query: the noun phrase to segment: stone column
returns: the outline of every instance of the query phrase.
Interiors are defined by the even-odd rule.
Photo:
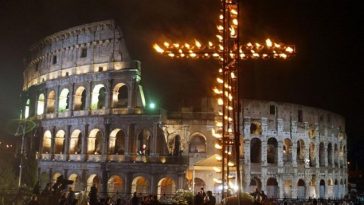
[[[73,112],[74,108],[73,110],[74,100],[74,93],[75,95],[74,91],[75,92],[74,88],[75,84],[73,82],[72,84],[69,95],[69,100],[68,105],[69,103],[68,109],[70,113],[70,116],[73,116]]]
[[[132,183],[133,178],[131,177],[133,177],[131,173],[126,173],[125,181],[125,185],[124,189],[127,194],[130,194],[128,193],[134,194],[132,193],[131,193]]]
[[[50,90],[46,89],[44,91],[45,98],[44,107],[44,111],[43,115],[46,116],[47,112],[48,100],[48,91]]]
[[[244,145],[244,161],[245,165],[250,165],[251,161],[250,163],[250,140],[246,139],[245,138]]]
[[[315,143],[315,154],[316,168],[319,168],[320,167],[319,160],[319,156],[320,144],[318,140],[318,138],[316,138]]]
[[[157,152],[157,146],[158,130],[158,123],[153,123],[153,126],[152,141],[150,145],[151,152],[150,150],[150,155],[154,157],[154,156],[156,157],[160,154],[158,153]]]
[[[105,87],[106,91],[105,108],[106,114],[109,114],[110,112],[111,105],[112,99],[112,93],[113,95],[112,88],[112,80],[108,80],[107,82],[106,80]]]
[[[127,106],[130,111],[133,107],[134,99],[133,101],[134,95],[134,82],[133,80],[129,80],[127,84],[128,88],[128,106]]]
[[[282,178],[282,176],[278,176],[278,186],[279,194],[279,198],[283,198],[284,194],[284,184]]]
[[[51,155],[51,159],[55,158],[54,157],[55,151],[55,142],[56,132],[56,128],[55,126],[53,127],[51,133],[52,131],[51,145],[51,149],[50,153]]]
[[[84,129],[83,135],[82,136],[82,140],[81,155],[81,161],[85,161],[86,160],[87,152],[87,144],[88,134],[89,124],[85,124]]]
[[[67,125],[67,127],[65,135],[65,139],[64,152],[63,150],[65,157],[66,155],[66,160],[67,160],[69,156],[70,136],[71,138],[70,134],[71,136],[71,125]]]
[[[277,162],[278,167],[282,167],[283,165],[283,141],[279,140],[278,142],[278,146],[277,151],[278,151]]]
[[[86,95],[85,106],[85,110],[90,111],[91,109],[91,105],[92,89],[92,83],[91,81],[87,83],[86,90]]]
[[[178,174],[178,178],[177,181],[178,179],[177,184],[178,182],[177,186],[177,189],[181,189],[185,188],[183,187],[185,179],[185,176],[183,172],[179,172]]]
[[[110,129],[110,125],[111,125],[109,121],[110,121],[109,119],[105,119],[104,128],[104,134],[102,148],[102,161],[106,161],[107,160],[109,144]]]
[[[149,189],[150,188],[149,192],[150,194],[154,194],[157,193],[157,179],[159,176],[155,174],[152,174],[150,178],[150,185]],[[178,181],[177,184],[178,186]]]
[[[261,165],[263,166],[267,166],[267,140],[265,139],[263,139],[261,143]]]
[[[297,140],[294,140],[292,144],[292,163],[293,167],[297,167]]]
[[[60,86],[57,86],[55,90],[55,97],[54,101],[55,99],[54,106],[54,110],[55,108],[54,113],[57,118],[58,117],[59,103],[59,102]]]
[[[107,197],[107,193],[108,189],[107,191],[108,177],[108,172],[107,167],[105,162],[103,162],[100,164],[101,172],[101,190],[103,197]]]
[[[327,167],[328,165],[328,157],[327,150],[327,146],[328,145],[324,144],[324,160],[325,158],[324,162],[324,166]]]
[[[292,185],[291,193],[291,197],[294,199],[296,199],[298,194],[297,184],[298,180],[297,177],[292,177],[292,182],[291,187]],[[295,173],[295,176],[297,176],[297,173]]]

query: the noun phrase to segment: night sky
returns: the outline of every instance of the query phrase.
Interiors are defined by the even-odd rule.
[[[1,28],[0,37],[0,84],[1,88],[0,103],[0,124],[4,125],[7,120],[18,116],[19,97],[22,81],[23,59],[30,45],[48,35],[76,25],[114,18],[123,30],[128,48],[133,58],[142,61],[142,79],[147,99],[156,101],[160,107],[175,110],[182,106],[197,104],[199,96],[209,96],[217,65],[215,61],[174,61],[155,54],[151,46],[153,42],[166,39],[198,39],[205,40],[214,39],[220,0],[64,0],[60,1],[50,0],[0,0],[0,22]],[[335,0],[328,1],[306,0],[267,0],[253,1],[242,1],[241,10],[242,42],[255,41],[263,42],[266,38],[296,45],[297,55],[288,61],[244,61],[241,66],[242,81],[241,85],[242,97],[249,98],[290,102],[318,107],[341,114],[346,118],[349,149],[349,160],[360,162],[364,162],[363,140],[364,127],[362,123],[364,100],[363,69],[363,23],[359,20],[364,19],[362,10],[359,3]]]

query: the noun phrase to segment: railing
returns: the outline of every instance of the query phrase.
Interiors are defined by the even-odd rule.
[[[55,154],[54,156],[54,160],[59,161],[66,161],[66,154]]]
[[[41,154],[41,159],[44,160],[51,160],[52,156],[53,155],[48,153],[45,153]]]

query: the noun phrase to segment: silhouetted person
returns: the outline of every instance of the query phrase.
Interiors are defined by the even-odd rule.
[[[29,201],[28,205],[40,205],[40,204],[36,195],[34,195],[31,197],[31,201]]]
[[[207,201],[204,203],[207,205],[215,205],[216,203],[216,198],[213,196],[211,191],[207,191]]]
[[[133,196],[131,199],[131,205],[139,205],[139,198],[137,197],[137,193],[135,192],[134,191]]]
[[[89,195],[89,201],[90,205],[98,205],[97,193],[97,189],[95,185],[94,184],[91,188]]]

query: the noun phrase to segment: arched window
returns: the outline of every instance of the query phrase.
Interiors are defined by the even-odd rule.
[[[59,101],[58,110],[59,112],[63,112],[69,109],[69,90],[66,88],[64,88],[61,92],[59,96],[59,99],[58,103]]]
[[[104,85],[102,84],[97,84],[93,89],[91,99],[91,108],[92,110],[103,109],[105,108],[106,94],[106,90]]]
[[[330,144],[329,142],[327,151],[328,161],[328,165],[331,166],[332,166],[333,162],[332,153],[333,151],[331,142]]]
[[[29,116],[30,112],[30,101],[28,98],[25,105],[24,116],[26,120]]]
[[[270,198],[278,198],[279,196],[278,182],[277,182],[276,178],[269,178],[267,181],[267,196]]]
[[[70,138],[70,143],[69,154],[80,154],[81,152],[82,138],[82,134],[80,130],[77,129],[73,131]]]
[[[112,196],[116,194],[117,193],[123,193],[124,191],[124,184],[122,178],[120,176],[114,175],[109,178],[108,183],[107,189],[110,196]]]
[[[56,134],[55,141],[55,154],[62,154],[64,150],[65,133],[63,130],[59,130]]]
[[[276,164],[277,163],[278,153],[278,143],[276,139],[274,138],[270,138],[268,139],[267,150],[267,162],[272,164]]]
[[[319,145],[319,163],[320,167],[326,166],[325,165],[325,151],[324,144],[322,141]]]
[[[286,162],[292,162],[292,141],[290,139],[286,138],[285,140],[284,138],[283,151],[283,161]]]
[[[191,138],[189,146],[189,152],[192,153],[205,153],[206,151],[206,138],[199,134],[196,134],[191,137]]]
[[[53,90],[49,92],[47,99],[47,113],[54,113],[55,109],[55,101],[56,95],[54,90]]]
[[[315,167],[316,165],[316,156],[315,145],[314,143],[310,143],[309,152],[309,162],[311,167]]]
[[[50,131],[48,130],[44,132],[42,144],[42,153],[47,154],[49,154],[51,151],[51,141],[52,135]]]
[[[124,108],[128,106],[128,88],[125,84],[121,83],[119,83],[114,87],[113,92],[113,107],[118,108]]]
[[[102,142],[102,134],[100,130],[98,129],[92,129],[90,133],[88,139],[87,153],[90,154],[101,154]]]
[[[303,179],[299,179],[297,183],[297,197],[298,199],[302,199],[306,198],[306,188],[305,181]]]
[[[260,163],[261,161],[261,140],[257,138],[253,138],[250,143],[250,159],[251,163]]]
[[[87,180],[87,191],[90,191],[92,186],[94,186],[99,190],[100,181],[99,177],[95,174],[93,174],[89,176]]]
[[[44,113],[45,99],[45,98],[44,94],[40,94],[38,98],[37,105],[37,115],[42,115]]]
[[[82,187],[80,186],[82,186],[80,177],[76,174],[71,174],[68,179],[74,182],[70,185],[69,185],[72,189],[74,191],[82,191]]]
[[[305,145],[303,140],[301,139],[297,141],[297,163],[300,164],[304,164],[305,162]]]
[[[109,142],[109,154],[114,155],[123,155],[125,150],[125,136],[124,132],[120,129],[116,129],[111,132]]]
[[[165,195],[169,196],[175,194],[176,185],[175,181],[172,178],[168,177],[164,177],[166,178],[162,178],[158,183],[158,188],[157,193],[159,197]]]
[[[180,135],[176,135],[173,139],[172,154],[174,156],[180,156],[182,151],[181,148],[181,139]]]
[[[74,96],[74,110],[76,111],[83,110],[85,109],[86,101],[86,89],[82,86],[81,86],[77,88]]]
[[[338,167],[338,157],[339,159],[338,151],[338,147],[336,143],[334,146],[334,161],[335,167]]]
[[[137,153],[140,155],[149,155],[150,147],[151,132],[149,130],[145,129],[143,129],[138,136],[137,143]]]
[[[135,177],[132,182],[132,193],[134,193],[135,192],[144,194],[149,193],[149,183],[144,177],[140,176],[137,176],[139,177]]]

